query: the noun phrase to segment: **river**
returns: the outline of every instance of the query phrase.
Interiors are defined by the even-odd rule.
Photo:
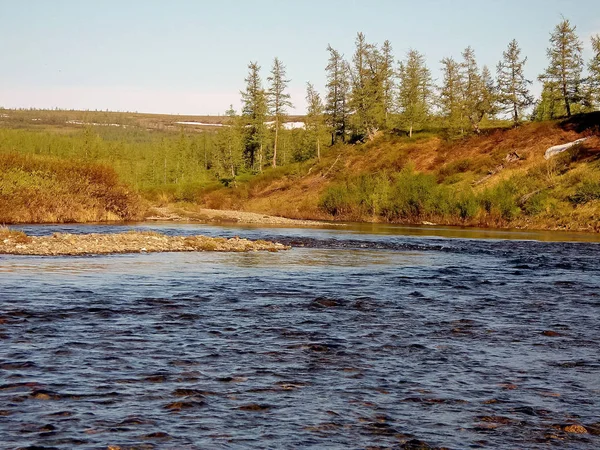
[[[2,448],[106,449],[110,445],[126,449],[178,449],[297,448],[326,449],[401,448],[600,448],[600,243],[595,235],[374,226],[321,229],[229,227],[169,224],[118,225],[67,225],[15,227],[38,236],[55,232],[115,232],[134,227],[168,233],[274,239],[293,245],[293,250],[276,253],[177,253],[68,257],[32,257],[0,255],[0,440]]]

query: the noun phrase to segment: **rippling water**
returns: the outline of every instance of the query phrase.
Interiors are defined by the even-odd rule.
[[[168,233],[274,238],[295,245],[291,252],[235,254],[185,253],[43,258],[0,255],[0,441],[4,448],[143,448],[203,449],[208,448],[427,448],[600,448],[600,244],[592,242],[576,243],[408,236],[389,231],[229,228],[198,226],[146,226]],[[30,233],[120,231],[125,227],[23,227]],[[571,424],[583,425],[589,433],[577,434],[564,431]],[[484,237],[538,238],[545,235],[488,235]]]

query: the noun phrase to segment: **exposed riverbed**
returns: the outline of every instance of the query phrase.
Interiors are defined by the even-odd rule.
[[[198,225],[154,224],[133,227],[181,236],[202,235],[271,240],[294,246],[290,251],[274,253],[168,253],[62,257],[0,255],[0,440],[6,448],[51,447],[63,449],[148,448],[424,448],[416,445],[453,448],[598,448],[600,443],[600,247],[597,242],[559,242],[585,240],[587,234],[517,233],[475,230],[386,227],[335,229],[216,227]],[[125,226],[64,226],[18,227],[29,234],[76,233],[116,233],[132,228]]]

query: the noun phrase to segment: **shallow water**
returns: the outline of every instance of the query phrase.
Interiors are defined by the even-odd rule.
[[[126,448],[334,448],[401,447],[417,441],[450,448],[600,448],[599,435],[565,433],[565,425],[580,424],[596,434],[600,420],[600,245],[594,242],[566,243],[527,240],[582,240],[586,235],[512,234],[485,232],[485,240],[461,230],[433,230],[437,236],[419,236],[421,229],[384,228],[319,230],[154,224],[135,226],[176,234],[203,234],[277,239],[295,246],[290,252],[243,254],[183,253],[44,258],[0,255],[0,440],[6,448],[48,447],[101,449],[113,444]],[[123,231],[124,226],[22,226],[29,233]],[[461,232],[462,239],[445,238]]]

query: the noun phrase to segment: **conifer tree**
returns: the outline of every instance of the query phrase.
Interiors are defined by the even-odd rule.
[[[226,112],[227,119],[224,124],[225,126],[220,129],[216,137],[216,164],[215,170],[219,178],[228,182],[234,182],[243,160],[243,141],[242,134],[243,126],[232,105]]]
[[[541,121],[548,120],[552,120],[561,116],[564,116],[566,111],[557,84],[550,82],[544,82],[542,92],[539,99],[534,104],[534,108],[532,114],[532,120]]]
[[[270,84],[268,92],[268,102],[270,109],[270,113],[273,117],[275,134],[273,146],[273,152],[272,167],[276,167],[277,163],[277,152],[279,132],[285,118],[287,112],[287,108],[291,108],[293,106],[290,100],[290,95],[286,91],[290,80],[286,79],[286,69],[284,64],[276,57],[272,67],[271,74],[267,79]]]
[[[366,136],[371,140],[379,130],[385,127],[386,117],[386,86],[391,80],[391,71],[385,60],[386,58],[375,45],[367,43],[364,33],[358,33],[355,43],[355,52],[353,58],[353,66],[351,71],[352,83],[349,106],[353,114],[351,116],[354,132],[358,136]],[[388,41],[386,52],[388,52],[387,58],[391,58],[391,46]]]
[[[494,91],[493,80],[488,69],[484,66],[484,70],[480,73],[476,60],[474,51],[471,47],[467,47],[462,54],[463,58],[462,66],[463,90],[462,107],[463,111],[463,115],[470,123],[472,128],[475,132],[480,133],[480,124],[485,116],[492,113],[494,108]]]
[[[591,37],[591,40],[593,56],[588,65],[589,77],[589,90],[595,107],[600,107],[600,34]]]
[[[507,50],[503,52],[503,58],[498,64],[496,70],[497,75],[498,101],[502,111],[511,114],[514,126],[518,125],[521,119],[524,110],[533,104],[533,98],[530,93],[528,87],[532,82],[526,79],[524,73],[524,68],[527,58],[520,59],[521,50],[518,45],[517,41],[513,39],[509,44]]]
[[[244,151],[248,166],[253,170],[258,163],[258,169],[262,172],[262,161],[266,138],[266,127],[265,123],[267,115],[267,103],[266,94],[263,88],[260,76],[260,66],[255,62],[250,62],[248,66],[249,71],[246,80],[246,90],[241,92],[243,105],[242,114],[244,120],[246,132],[245,140]]]
[[[394,97],[395,80],[393,50],[390,41],[386,40],[382,47],[382,63],[383,97],[384,121],[384,125],[386,129],[390,129],[391,114],[393,109]]]
[[[445,128],[452,134],[464,134],[463,94],[465,85],[461,70],[461,65],[452,58],[444,58],[441,62],[442,65],[443,79],[439,94],[439,104],[444,121]]]
[[[328,125],[331,129],[331,143],[333,146],[338,139],[345,141],[349,110],[348,106],[349,80],[349,70],[348,65],[340,53],[328,45],[329,59],[326,69],[327,73],[327,90],[325,111],[326,111]]]
[[[577,27],[571,25],[569,20],[565,19],[556,26],[550,37],[550,46],[547,50],[547,55],[549,59],[549,64],[544,74],[540,75],[539,80],[545,83],[552,84],[552,89],[556,90],[560,93],[560,97],[565,107],[566,115],[570,117],[572,112],[571,109],[572,104],[579,102],[581,97],[581,75],[583,67],[582,50],[582,45],[575,32]]]
[[[401,117],[402,122],[408,129],[409,136],[412,137],[414,128],[422,128],[426,122],[430,114],[433,91],[433,84],[430,71],[426,65],[424,56],[415,50],[411,49],[407,54],[405,60],[400,63],[399,70],[399,84],[398,107]]]
[[[307,93],[306,97],[307,105],[307,112],[305,122],[307,134],[309,133],[311,141],[315,142],[316,146],[316,154],[319,161],[321,157],[321,139],[324,128],[324,107],[319,93],[315,90],[313,85],[309,82],[307,84]]]

